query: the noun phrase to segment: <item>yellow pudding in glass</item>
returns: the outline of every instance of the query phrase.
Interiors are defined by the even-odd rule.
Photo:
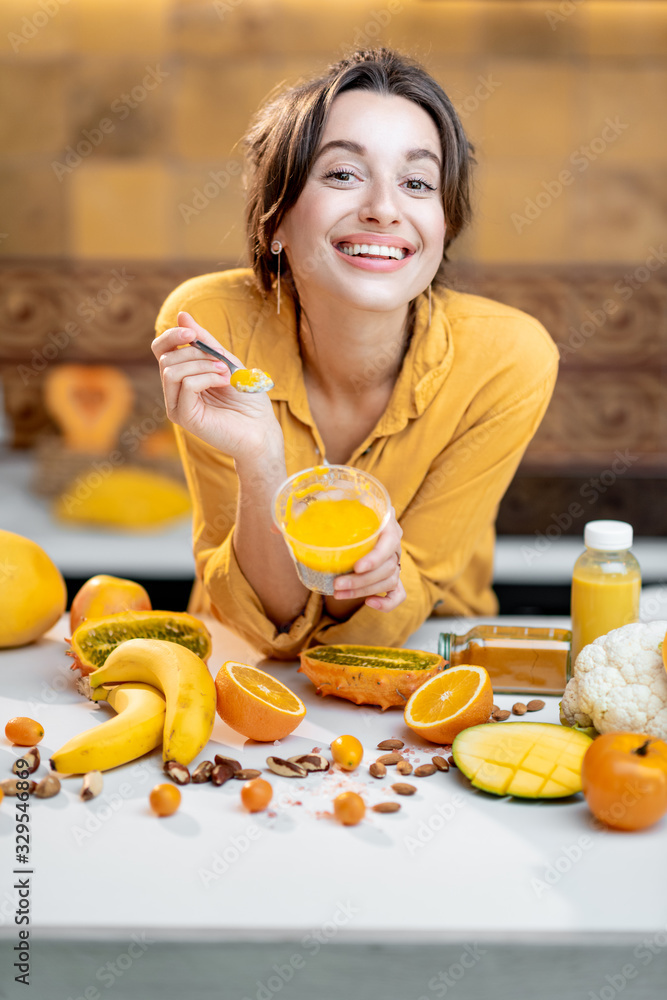
[[[297,473],[282,484],[274,500],[274,520],[283,535],[296,566],[299,577],[308,588],[319,593],[332,595],[334,577],[351,571],[358,560],[373,549],[381,531],[388,521],[391,508],[390,499],[384,487],[373,477],[353,467],[324,465]]]
[[[376,512],[358,500],[350,499],[324,500],[311,504],[295,519],[289,519],[285,526],[292,539],[292,545],[297,559],[313,569],[325,572],[343,573],[352,568],[355,562],[368,552],[374,545],[374,537],[380,525],[380,519]],[[322,553],[318,551],[318,547],[326,547]]]

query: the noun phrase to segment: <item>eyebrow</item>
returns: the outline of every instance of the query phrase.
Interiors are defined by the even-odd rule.
[[[367,151],[365,147],[357,143],[350,140],[332,140],[323,146],[316,155],[315,160],[319,159],[321,156],[333,149],[341,149],[359,155],[365,155]],[[423,159],[430,159],[436,164],[439,170],[443,168],[440,158],[433,152],[426,148],[416,148],[406,152],[406,159],[410,162]]]

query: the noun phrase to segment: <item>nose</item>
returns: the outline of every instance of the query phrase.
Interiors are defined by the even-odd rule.
[[[360,209],[360,220],[366,223],[372,222],[385,227],[401,221],[401,216],[397,198],[398,194],[392,181],[377,178],[365,190],[366,196]]]

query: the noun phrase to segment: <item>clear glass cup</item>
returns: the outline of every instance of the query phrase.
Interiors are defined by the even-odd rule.
[[[380,533],[388,523],[391,512],[391,500],[384,486],[372,476],[356,468],[343,465],[324,465],[304,470],[289,477],[278,489],[273,500],[273,518],[287,545],[296,567],[299,578],[309,590],[325,595],[334,595],[333,584],[335,577],[351,571],[357,561],[374,547]],[[379,526],[373,533],[348,545],[329,546],[308,544],[292,536],[287,527],[288,522],[296,521],[308,505],[322,500],[357,500],[374,511],[379,520]]]

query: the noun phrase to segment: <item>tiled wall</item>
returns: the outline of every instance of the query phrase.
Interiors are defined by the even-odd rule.
[[[663,117],[667,84],[667,2],[641,0],[518,2],[485,0],[214,0],[1,0],[0,17],[0,255],[10,257],[136,260],[209,260],[233,265],[244,253],[238,142],[254,109],[275,85],[322,67],[346,47],[380,42],[403,48],[419,57],[450,93],[477,148],[476,221],[453,255],[471,262],[643,262],[664,237],[667,212],[664,198],[667,152]]]

